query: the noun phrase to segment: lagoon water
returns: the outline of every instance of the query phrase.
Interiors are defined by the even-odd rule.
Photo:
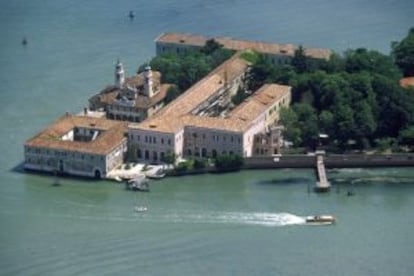
[[[273,1],[232,0],[226,1],[177,0],[153,1],[129,0],[9,1],[0,0],[0,104],[1,143],[0,148],[0,275],[305,275],[411,275],[414,270],[412,259],[414,255],[414,168],[364,169],[329,171],[327,176],[334,184],[332,192],[323,196],[307,192],[316,180],[311,170],[246,171],[221,175],[206,175],[166,179],[151,183],[151,193],[131,193],[115,183],[61,178],[61,187],[52,187],[52,177],[14,172],[13,168],[23,160],[22,143],[66,111],[77,112],[85,106],[89,96],[113,81],[114,63],[118,57],[123,61],[128,74],[133,74],[139,65],[154,55],[154,37],[165,31],[178,31],[329,48],[341,53],[348,48],[364,47],[388,53],[390,41],[402,39],[413,24],[414,2],[401,0],[359,1],[355,0]],[[330,227],[304,226],[302,216],[319,213],[335,214],[340,222]],[[148,213],[134,213],[133,208],[137,205],[148,206]],[[137,16],[132,21],[127,18],[128,10],[133,10]],[[355,196],[345,196],[348,189],[353,189]],[[28,45],[24,47],[21,43],[23,37],[27,37]]]

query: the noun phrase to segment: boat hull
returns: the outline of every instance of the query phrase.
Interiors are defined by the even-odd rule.
[[[306,224],[317,225],[328,225],[333,224],[336,222],[336,218],[334,216],[328,215],[319,215],[315,216],[309,216],[305,217],[306,223]]]

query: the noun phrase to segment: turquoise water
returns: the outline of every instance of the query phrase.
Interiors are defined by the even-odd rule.
[[[0,101],[1,150],[0,159],[0,275],[7,275],[167,275],[411,275],[414,268],[412,261],[414,254],[414,223],[413,208],[414,172],[413,168],[370,170],[343,170],[328,172],[328,177],[334,184],[331,194],[319,195],[307,192],[316,180],[311,170],[247,171],[233,174],[196,176],[166,179],[151,183],[151,193],[132,193],[113,183],[68,179],[61,179],[62,187],[51,187],[52,179],[47,176],[17,173],[12,170],[23,158],[22,143],[66,111],[77,112],[85,106],[89,96],[113,81],[113,68],[117,57],[124,62],[127,74],[131,74],[154,54],[154,38],[163,31],[189,32],[330,48],[340,52],[350,47],[366,47],[388,52],[390,41],[402,38],[413,24],[414,1],[322,1],[241,1],[131,1],[51,1],[1,1],[0,6]],[[339,223],[331,227],[311,227],[303,225],[302,215],[325,213],[337,215]],[[149,212],[136,214],[132,209],[137,205],[148,206]],[[135,10],[136,17],[132,22],[127,18],[128,10]],[[356,194],[353,198],[345,196],[351,185]],[[26,36],[29,44],[23,48],[20,40]]]

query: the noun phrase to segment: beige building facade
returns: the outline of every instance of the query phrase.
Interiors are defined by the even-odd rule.
[[[274,64],[289,64],[295,52],[298,48],[298,46],[291,44],[286,44],[268,43],[256,41],[251,41],[236,39],[225,37],[208,37],[200,35],[180,33],[163,33],[155,39],[156,47],[156,54],[172,53],[181,54],[186,52],[190,49],[200,49],[205,45],[208,40],[213,39],[222,45],[224,48],[237,51],[252,50],[264,54],[268,59],[268,60]],[[332,51],[328,49],[318,48],[305,48],[305,55],[310,58],[317,59],[328,59],[332,53]]]
[[[127,141],[126,134],[127,124],[123,122],[119,122],[100,118],[96,118],[66,114],[59,119],[44,130],[25,142],[24,149],[24,168],[32,170],[79,176],[100,178],[105,176],[111,170],[122,164],[127,150]]]
[[[235,154],[246,157],[254,155],[255,135],[265,131],[278,120],[278,112],[282,106],[289,106],[291,98],[291,87],[274,84],[264,86],[235,108],[216,113],[221,108],[216,107],[221,105],[243,85],[243,78],[250,65],[237,54],[225,62],[154,116],[138,124],[130,124],[128,128],[129,146],[132,150],[136,160],[150,162],[159,162],[167,154],[174,153],[177,158],[213,158],[220,155]]]
[[[152,71],[148,65],[143,72],[129,78],[125,78],[125,72],[122,64],[119,60],[115,67],[115,78],[114,85],[109,86],[89,99],[89,107],[92,111],[101,109],[105,111],[107,119],[135,122],[140,122],[151,116],[164,106],[164,100],[171,85],[167,84],[161,84],[161,72]]]

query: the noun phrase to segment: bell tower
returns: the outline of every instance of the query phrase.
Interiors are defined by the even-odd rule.
[[[152,75],[152,71],[150,66],[146,66],[144,70],[144,76],[145,80],[144,87],[145,91],[145,95],[149,97],[152,97],[154,93],[153,88],[153,82]]]
[[[120,89],[122,89],[125,79],[125,74],[122,63],[121,63],[119,59],[118,60],[116,64],[115,71],[115,85]]]

